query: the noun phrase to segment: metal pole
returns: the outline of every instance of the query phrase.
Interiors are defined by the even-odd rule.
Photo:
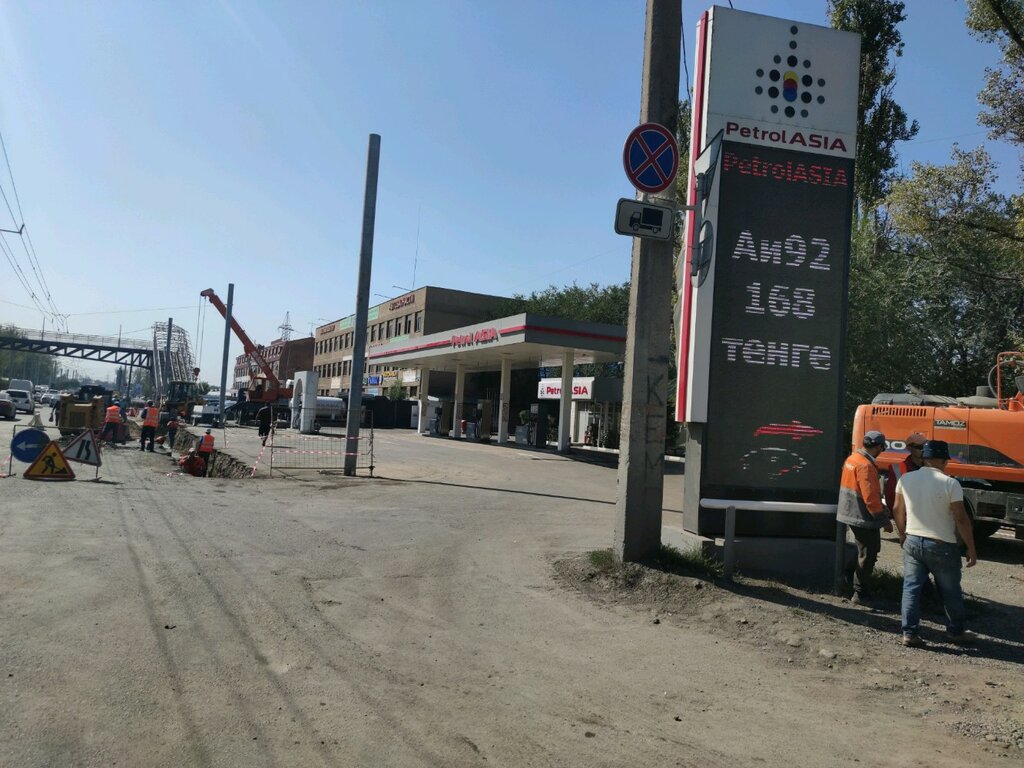
[[[365,187],[361,250],[359,267],[351,380],[347,407],[346,442],[344,472],[345,476],[355,476],[356,469],[362,399],[362,387],[366,349],[367,319],[370,285],[380,151],[380,135],[370,134],[369,138],[367,168]]]
[[[731,505],[726,508],[725,515],[724,547],[723,570],[725,579],[731,581],[733,577],[735,566],[735,541],[736,507]]]
[[[171,348],[171,339],[173,328],[173,318],[168,318],[167,329],[167,337],[165,347],[165,359],[166,370],[162,376],[163,382],[164,394],[169,395],[171,371],[172,368],[170,360]],[[157,395],[161,394],[158,387]]]
[[[664,456],[667,418],[667,392],[673,256],[673,243],[634,237],[631,274],[618,478],[618,492],[613,543],[616,555],[625,561],[636,561],[655,555],[660,547],[664,481]],[[640,123],[656,122],[674,132],[678,114],[681,29],[681,0],[647,0]]]
[[[229,347],[231,335],[232,308],[233,306],[233,291],[234,287],[233,283],[229,283],[226,307],[224,340],[220,385],[219,420],[222,426],[224,422],[225,398],[225,392],[227,384],[227,378],[229,355]]]

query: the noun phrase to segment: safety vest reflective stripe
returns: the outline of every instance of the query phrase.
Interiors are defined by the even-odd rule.
[[[120,424],[122,421],[120,413],[120,408],[115,405],[107,407],[105,414],[105,422],[110,423],[115,423]]]
[[[199,444],[198,451],[201,453],[212,453],[214,446],[214,437],[211,435],[204,435],[201,439]]]
[[[154,407],[150,406],[145,409],[145,414],[143,418],[143,426],[150,427],[155,427],[159,425],[159,411]]]

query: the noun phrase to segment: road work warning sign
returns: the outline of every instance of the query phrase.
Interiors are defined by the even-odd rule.
[[[50,481],[69,481],[75,479],[75,475],[60,448],[56,442],[50,442],[22,475],[26,479]]]
[[[63,455],[68,460],[99,467],[102,463],[100,448],[92,429],[86,429],[78,435],[64,448]]]

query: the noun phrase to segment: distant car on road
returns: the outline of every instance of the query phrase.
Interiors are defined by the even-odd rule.
[[[6,391],[0,391],[0,417],[9,420],[13,420],[16,418],[17,408]]]
[[[7,393],[10,399],[15,405],[18,411],[23,411],[29,414],[35,413],[35,405],[29,392],[24,390],[8,389]]]

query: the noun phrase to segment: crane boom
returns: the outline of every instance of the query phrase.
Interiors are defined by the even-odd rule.
[[[257,364],[267,380],[267,388],[268,394],[273,392],[275,400],[281,388],[280,382],[258,348],[232,315],[231,322],[231,327],[235,334],[242,343],[244,352],[252,358]],[[200,295],[208,299],[223,316],[227,319],[227,308],[214,290],[210,288],[202,291]]]

